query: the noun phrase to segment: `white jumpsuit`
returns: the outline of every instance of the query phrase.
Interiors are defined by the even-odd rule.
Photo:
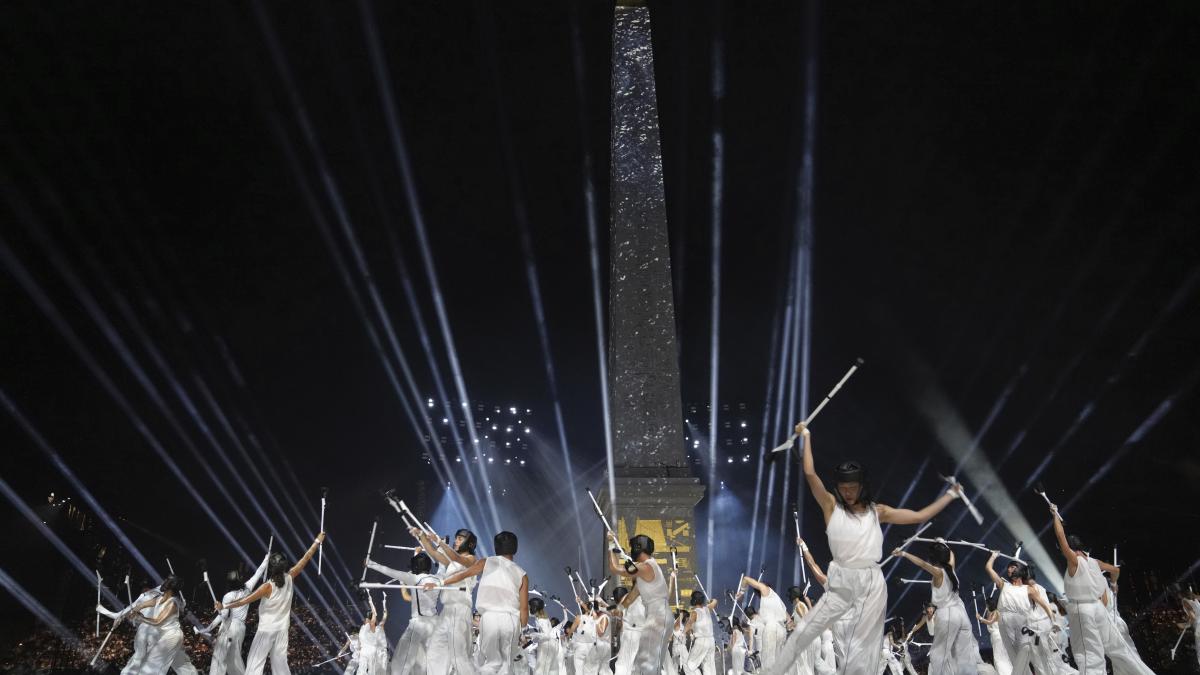
[[[932,585],[931,601],[936,607],[935,619],[938,627],[929,652],[929,675],[975,675],[977,671],[978,646],[972,633],[971,624],[960,596],[953,589],[950,572],[943,572],[941,586]]]
[[[596,663],[596,672],[606,674],[611,671],[612,651],[612,639],[614,624],[614,620],[607,612],[603,612],[602,616],[604,620],[603,624],[604,628],[598,639],[596,647],[593,653]]]
[[[1028,627],[1035,633],[1033,640],[1033,664],[1036,672],[1054,675],[1074,675],[1077,671],[1068,662],[1066,652],[1059,643],[1058,634],[1054,630],[1055,624],[1042,607],[1035,605],[1029,609]],[[1044,603],[1050,606],[1048,595],[1044,588],[1034,583],[1033,587]]]
[[[348,635],[349,650],[351,655],[346,667],[343,675],[356,675],[360,661],[359,660],[361,649],[361,642],[358,634]]]
[[[272,581],[267,582],[272,586],[269,595],[260,601],[258,611],[258,626],[247,657],[246,666],[246,675],[262,675],[268,658],[270,660],[272,675],[290,675],[290,669],[287,661],[288,643],[288,635],[294,586],[294,581],[289,573],[283,573],[283,585],[277,585]],[[366,664],[360,664],[360,669]],[[366,649],[365,643],[361,648]]]
[[[536,621],[538,631],[536,637],[537,646],[535,675],[560,675],[560,640],[557,628],[552,627],[550,619],[538,617]]]
[[[683,669],[689,657],[689,652],[687,646],[687,636],[682,626],[677,626],[673,631],[670,643],[673,654],[673,658],[667,659],[669,667],[669,675],[678,675]]]
[[[364,623],[360,628],[358,635],[360,648],[358,656],[359,664],[358,675],[383,675],[378,672],[378,643],[369,623]]]
[[[890,671],[891,675],[903,675],[901,665],[893,649],[893,644],[885,637],[882,644],[879,670],[879,674],[881,675],[886,671]]]
[[[1010,659],[1013,675],[1030,675],[1029,665],[1033,657],[1033,638],[1026,632],[1031,604],[1028,594],[1028,586],[1016,585],[1006,582],[1001,586],[997,607],[1000,619],[999,624],[1002,645]]]
[[[732,663],[731,664],[731,670],[733,675],[745,675],[745,664],[747,653],[747,639],[743,630],[735,630],[731,636],[730,649]]]
[[[573,658],[574,675],[595,675],[597,669],[598,655],[594,653],[598,650],[597,624],[598,620],[594,613],[581,614],[573,638]]]
[[[644,616],[638,640],[638,646],[632,670],[639,675],[659,675],[667,658],[667,647],[673,628],[673,619],[668,600],[668,585],[658,562],[651,557],[646,562],[652,568],[653,576],[649,582],[639,578],[636,582],[640,601],[643,605]]]
[[[645,606],[640,595],[629,605],[624,614],[618,655],[614,668],[614,675],[632,675],[646,618]]]
[[[1121,675],[1152,675],[1152,671],[1146,666],[1121,635],[1111,616],[1100,600],[1101,596],[1108,592],[1108,586],[1096,561],[1088,556],[1079,556],[1075,575],[1071,575],[1068,570],[1064,577],[1064,586],[1069,603],[1072,629],[1070,643],[1081,675],[1106,675],[1105,656],[1112,661],[1114,673]]]
[[[1007,651],[1001,637],[999,622],[995,622],[987,626],[992,648],[993,661],[993,665],[999,675],[1012,675],[1013,667]]]
[[[1200,601],[1193,599],[1187,599],[1186,601],[1192,610],[1193,614],[1193,630],[1195,651],[1198,663],[1200,663]]]
[[[885,583],[877,563],[882,556],[882,538],[877,509],[872,505],[861,515],[852,515],[838,504],[831,515],[826,531],[833,559],[829,566],[827,591],[813,608],[805,625],[789,635],[782,653],[772,668],[764,668],[765,675],[783,675],[799,653],[827,629],[833,628],[835,645],[840,641],[844,652],[844,661],[838,664],[838,673],[842,675],[878,675],[879,646],[882,642],[887,596]]]
[[[221,627],[214,641],[209,675],[245,675],[245,663],[242,656],[242,647],[246,631],[246,620],[249,609],[248,605],[222,611],[208,628],[209,632],[219,622]],[[224,606],[248,596],[258,584],[266,570],[269,560],[269,554],[262,562],[253,575],[240,587],[225,594],[221,601]]]
[[[480,579],[476,606],[481,615],[479,626],[479,649],[483,662],[479,670],[480,675],[511,675],[513,664],[513,658],[520,630],[520,589],[526,576],[525,571],[513,561],[502,556],[491,556],[486,559]]]
[[[777,592],[772,589],[768,594],[761,596],[759,603],[759,611],[757,616],[761,621],[761,631],[759,635],[759,655],[763,669],[770,672],[781,653],[788,636],[786,626],[789,614],[786,606]],[[802,654],[803,649],[796,654]]]
[[[139,622],[136,629],[133,654],[121,671],[121,675],[135,675],[140,669],[155,642],[160,634],[160,630],[156,627]],[[126,617],[132,608],[148,600],[158,598],[162,593],[156,588],[144,592],[128,607],[119,614]],[[153,607],[141,610],[140,615],[148,618],[152,616]]]
[[[442,610],[436,633],[428,651],[428,675],[451,675],[451,670],[457,675],[474,675],[475,667],[472,661],[472,602],[471,595],[476,579],[472,577],[446,588],[465,588],[465,591],[447,590],[441,594]],[[451,561],[444,571],[445,579],[465,569],[464,565]]]
[[[394,647],[389,671],[393,675],[425,675],[428,664],[426,649],[439,625],[439,616],[437,610],[439,591],[435,590],[415,590],[411,592],[412,615],[405,631]],[[410,586],[421,586],[427,583],[440,584],[440,578],[431,574],[415,574],[395,569],[370,561],[368,567]],[[387,658],[386,634],[380,626],[381,636],[376,636],[385,643],[379,653],[381,662]],[[451,593],[466,594],[462,591],[451,591]]]
[[[179,596],[173,595],[170,599],[160,596],[150,616],[158,616],[169,603],[174,605],[173,614],[157,627],[158,637],[152,638],[154,643],[138,671],[138,675],[165,675],[169,670],[173,670],[179,675],[196,675],[197,671],[188,658],[183,647],[183,633],[179,621],[179,617],[185,605]]]
[[[1119,633],[1134,653],[1137,655],[1138,651],[1129,631],[1128,626],[1119,611],[1117,597],[1118,596],[1117,589],[1115,584],[1109,584],[1110,589],[1108,610],[1111,618]]]
[[[688,658],[684,665],[684,671],[686,675],[716,675],[714,631],[713,633],[713,611],[704,605],[691,608],[695,618],[692,629],[693,641]]]

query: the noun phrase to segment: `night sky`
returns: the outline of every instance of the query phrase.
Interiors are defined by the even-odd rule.
[[[585,155],[591,157],[606,275],[610,3],[363,3],[6,3],[1,15],[0,388],[148,555],[235,562],[231,548],[86,363],[92,360],[238,539],[259,550],[186,444],[191,443],[237,500],[242,492],[173,388],[184,390],[253,491],[279,489],[258,484],[204,402],[204,387],[217,400],[263,472],[283,476],[290,497],[315,506],[322,485],[332,489],[329,532],[344,560],[358,560],[380,489],[427,481],[431,509],[442,493],[366,327],[376,325],[365,269],[424,395],[435,388],[404,289],[408,278],[445,379],[449,366],[413,217],[422,218],[467,390],[476,402],[533,408],[539,434],[554,447],[527,476],[505,479],[530,495],[561,476],[551,401],[526,270],[535,263],[569,445],[578,468],[604,461],[604,440],[585,201]],[[978,441],[1036,531],[1049,521],[1040,498],[1020,488],[1056,445],[1041,477],[1060,504],[1086,489],[1066,521],[1103,551],[1118,545],[1129,566],[1172,580],[1197,563],[1200,297],[1200,4],[1178,3],[823,3],[812,26],[803,3],[651,3],[684,402],[704,404],[709,399],[713,129],[718,113],[724,140],[720,402],[745,402],[760,427],[775,325],[782,312],[795,224],[806,87],[817,92],[810,392],[820,397],[859,355],[867,363],[813,427],[819,470],[852,456],[870,466],[881,501],[897,504],[924,458],[932,461],[905,505],[919,506],[939,494],[936,472],[954,468],[921,404],[936,398]],[[55,611],[79,612],[84,583],[6,499],[4,569]],[[28,503],[42,504],[51,490],[77,497],[7,406],[0,418],[0,476]],[[418,202],[404,187],[364,28],[377,31]],[[756,463],[719,466],[719,476],[743,505],[753,502]],[[723,44],[726,97],[711,97],[713,41]],[[816,82],[804,79],[805,35],[816,34]],[[805,528],[823,553],[818,513],[806,494]],[[165,414],[114,345],[115,339],[162,397]],[[2,623],[30,617],[5,594]],[[359,309],[336,260],[346,261]],[[305,505],[303,537],[317,521]],[[1001,527],[992,544],[1015,545]]]

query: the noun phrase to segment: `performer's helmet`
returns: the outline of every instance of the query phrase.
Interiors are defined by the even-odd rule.
[[[681,608],[677,612],[677,617],[686,623],[690,615],[689,611],[685,609]]]
[[[428,574],[432,569],[432,560],[425,552],[418,552],[411,557],[410,564],[410,572],[414,574]]]
[[[840,483],[854,483],[852,482],[864,483],[866,479],[867,475],[865,467],[857,461],[847,461],[838,465],[835,469],[835,482]]]
[[[542,598],[535,596],[528,598],[528,609],[531,614],[537,614],[541,612],[545,609],[545,602]]]
[[[245,582],[240,569],[233,569],[226,573],[225,578],[227,589],[231,591],[241,587]]]
[[[757,616],[758,612],[756,608],[752,606],[747,606],[744,611],[746,616],[751,619]]]
[[[706,604],[707,599],[703,591],[697,590],[693,590],[690,599],[690,605],[694,607]]]
[[[178,591],[182,585],[182,579],[174,574],[168,574],[163,580],[159,587],[159,590],[164,593],[171,591]]]
[[[629,540],[630,548],[629,554],[636,562],[642,552],[652,556],[655,551],[655,545],[653,539],[646,535],[642,534],[638,534]]]
[[[1072,534],[1067,537],[1067,544],[1072,550],[1089,552],[1090,548],[1086,546],[1081,538],[1077,535]]]
[[[1020,579],[1024,581],[1028,581],[1032,578],[1030,568],[1026,565],[1016,561],[1011,561],[1006,569],[1006,573],[1009,579]]]
[[[789,601],[793,602],[803,598],[804,594],[802,587],[798,586],[792,586],[787,589],[787,594]]]
[[[459,548],[457,552],[461,554],[465,553],[474,555],[477,544],[477,537],[470,529],[462,528],[455,533],[456,537],[463,537],[463,543]]]
[[[550,624],[552,628],[556,627],[561,623],[559,619],[556,617],[551,617],[550,620]]]
[[[503,531],[494,536],[493,547],[497,555],[515,555],[518,549],[518,541],[517,537],[514,533],[507,531]]]
[[[629,591],[628,587],[622,586],[618,586],[613,589],[612,596],[613,602],[618,604],[628,595]]]

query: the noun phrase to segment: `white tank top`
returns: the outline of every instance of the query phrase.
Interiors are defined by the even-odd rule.
[[[858,516],[850,514],[840,504],[836,504],[826,529],[829,544],[834,562],[846,568],[866,568],[875,566],[882,557],[882,547],[883,537],[879,522],[877,510],[874,505],[869,506],[866,512]]]
[[[613,622],[611,615],[606,614],[602,614],[602,618],[606,620],[604,629],[600,636],[599,641],[605,643],[611,642]],[[599,624],[600,619],[596,620]]]
[[[1086,603],[1098,601],[1104,591],[1096,582],[1097,578],[1103,581],[1103,574],[1097,574],[1099,567],[1094,560],[1086,556],[1079,556],[1077,560],[1077,568],[1074,576],[1070,575],[1069,570],[1064,574],[1064,589],[1067,597],[1071,602]]]
[[[694,637],[713,637],[713,630],[711,612],[707,607],[703,606],[692,608],[696,616],[692,632]]]
[[[636,582],[640,598],[644,599],[647,605],[653,605],[659,602],[666,603],[667,599],[667,585],[660,566],[656,560],[650,557],[647,561],[650,565],[653,571],[653,576],[652,580],[648,581],[639,578]]]
[[[293,580],[290,574],[285,572],[283,587],[278,587],[271,581],[272,590],[269,595],[260,601],[258,616],[258,631],[276,631],[285,630],[289,627],[293,592]]]
[[[476,607],[481,612],[500,612],[512,614],[520,614],[520,587],[526,574],[524,570],[514,562],[501,556],[491,556],[486,559],[484,568],[480,579]]]
[[[442,593],[441,598],[443,605],[460,605],[470,606],[472,600],[471,593],[476,581],[476,577],[470,577],[455,584],[450,585],[450,587],[462,587],[468,589],[465,591],[453,591]],[[446,566],[444,577],[447,578],[459,572],[463,571],[465,567],[457,562],[452,561]]]
[[[1028,596],[1028,587],[1024,586],[1016,586],[1010,583],[1005,583],[1002,588],[997,604],[997,608],[1001,614],[1008,614],[1023,615],[1027,614],[1031,603]]]
[[[1031,625],[1035,623],[1051,623],[1051,619],[1046,614],[1045,610],[1039,605],[1035,603],[1029,607],[1029,618]],[[1045,589],[1038,585],[1034,585],[1035,592],[1040,596],[1043,601],[1050,605],[1049,600]]]
[[[931,582],[931,602],[941,611],[943,608],[948,609],[957,604],[962,600],[953,589],[950,571],[943,569],[943,579],[940,587],[934,586]]]
[[[368,658],[374,657],[377,650],[377,645],[369,625],[365,624],[360,627],[359,635],[360,653],[364,656]]]
[[[772,589],[770,595],[762,596],[759,605],[759,615],[765,623],[777,623],[781,624],[786,623],[788,616],[787,610],[778,593]]]

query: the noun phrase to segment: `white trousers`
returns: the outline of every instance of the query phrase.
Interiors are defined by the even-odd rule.
[[[512,675],[514,651],[519,634],[518,615],[501,612],[485,612],[481,615],[479,627],[479,648],[483,661],[479,671],[480,675]]]
[[[939,607],[936,612],[935,619],[937,627],[929,654],[929,675],[977,675],[978,647],[971,629],[971,625],[960,600],[955,599],[946,607]]]
[[[138,624],[135,635],[133,654],[122,670],[120,675],[136,675],[145,661],[160,633],[156,628],[143,624]]]
[[[1030,665],[1033,660],[1033,638],[1021,632],[1027,622],[1027,616],[1022,613],[1012,612],[1000,612],[1000,633],[1002,645],[1010,658],[1012,675],[1031,675]]]
[[[268,658],[270,660],[272,675],[290,675],[290,669],[287,661],[288,641],[288,631],[286,627],[280,630],[272,631],[259,630],[255,633],[246,661],[246,675],[262,675]],[[367,665],[360,661],[361,666]]]
[[[672,644],[675,652],[675,656],[671,675],[678,675],[685,667],[690,655],[689,651],[686,644],[686,638],[677,636]]]
[[[161,634],[150,649],[137,671],[138,675],[165,675],[170,670],[174,670],[179,675],[196,675],[197,671],[188,658],[183,648],[183,633],[177,622],[173,622],[170,626],[161,630]]]
[[[695,637],[687,659],[683,667],[685,675],[717,675],[714,656],[715,646],[713,637]]]
[[[1001,637],[1000,629],[998,624],[993,624],[988,626],[988,630],[991,642],[993,659],[993,665],[998,675],[1012,675],[1013,671],[1013,667],[1007,650]]]
[[[1119,632],[1106,608],[1100,602],[1077,603],[1072,601],[1069,605],[1071,625],[1070,643],[1081,675],[1102,675],[1106,674],[1105,656],[1112,661],[1115,675],[1152,675],[1151,669],[1145,665]]]
[[[669,608],[664,599],[662,602],[646,603],[646,615],[639,631],[638,643],[632,667],[633,672],[637,675],[659,675],[668,657],[668,646],[673,632],[673,618]]]
[[[246,631],[244,622],[236,620],[222,622],[213,649],[209,675],[245,675],[245,665],[242,655],[242,647]]]
[[[744,642],[741,642],[730,650],[731,656],[731,671],[732,675],[744,675],[746,671],[745,666],[747,651]]]
[[[550,637],[539,642],[536,657],[535,675],[561,675],[560,670],[561,659],[560,650],[560,645],[557,637]]]
[[[425,675],[427,668],[432,664],[428,663],[426,648],[441,622],[437,615],[428,617],[416,616],[411,618],[405,632],[396,643],[390,665],[390,675]],[[381,661],[387,659],[385,651],[380,657]]]
[[[640,628],[632,628],[627,626],[621,631],[619,652],[614,667],[614,675],[631,675],[634,667],[640,644],[642,632]]]
[[[472,661],[472,607],[468,604],[453,602],[444,605],[430,647],[427,651],[428,664],[427,669],[429,675],[474,675],[476,668]]]
[[[353,656],[348,662],[343,675],[355,675],[358,669],[359,662],[357,656]]]
[[[766,675],[784,675],[803,649],[820,637],[826,629],[833,629],[835,644],[841,642],[845,658],[838,665],[838,675],[878,675],[879,650],[882,643],[887,594],[883,576],[878,567],[859,569],[844,568],[835,561],[829,564],[828,589],[809,613],[805,625],[791,634],[772,667],[763,669]]]
[[[763,669],[769,672],[773,667],[780,656],[788,636],[784,625],[774,622],[764,623],[759,638],[759,656]],[[794,656],[798,659],[801,652],[798,651]]]

